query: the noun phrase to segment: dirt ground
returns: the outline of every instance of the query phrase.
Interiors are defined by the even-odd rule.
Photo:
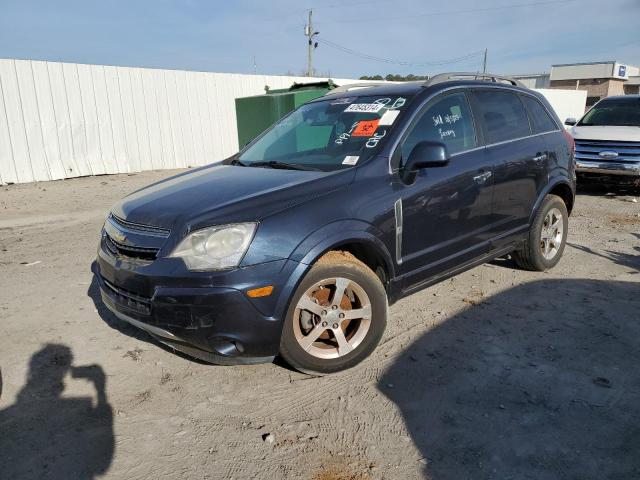
[[[3,380],[0,401],[0,473],[8,478],[93,478],[100,476],[122,479],[178,478],[343,479],[640,479],[640,203],[624,193],[589,192],[578,196],[564,258],[554,270],[542,274],[517,270],[509,259],[497,260],[402,300],[390,309],[389,325],[383,341],[371,358],[352,370],[320,378],[309,377],[277,364],[229,367],[209,366],[169,351],[144,334],[114,318],[99,305],[90,270],[102,223],[110,205],[128,192],[173,173],[168,171],[129,175],[106,176],[0,188],[0,366]]]

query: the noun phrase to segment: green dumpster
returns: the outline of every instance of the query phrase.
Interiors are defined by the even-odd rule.
[[[266,94],[235,99],[236,114],[239,148],[242,148],[283,116],[307,102],[323,95],[337,86],[330,81],[300,84],[294,83],[290,88],[274,90],[265,87]]]

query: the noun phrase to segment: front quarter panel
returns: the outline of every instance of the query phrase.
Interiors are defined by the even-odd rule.
[[[346,187],[338,189],[294,207],[280,212],[261,221],[252,244],[243,261],[241,266],[246,266],[267,261],[288,260],[288,264],[295,266],[290,273],[286,283],[278,285],[278,297],[275,315],[284,318],[289,301],[300,281],[319,257],[337,246],[352,243],[362,244],[374,250],[385,263],[390,278],[395,277],[395,266],[391,253],[394,247],[393,222],[393,201],[386,206],[374,199],[386,198],[385,191],[389,190],[388,177],[386,170],[386,159],[380,158],[372,160],[380,165],[374,169],[384,173],[377,181],[367,176],[356,175],[356,181]],[[362,170],[368,170],[375,165],[365,165]],[[385,232],[387,223],[391,231]]]

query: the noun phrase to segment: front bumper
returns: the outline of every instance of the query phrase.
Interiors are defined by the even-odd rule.
[[[223,365],[262,363],[268,363],[274,360],[274,355],[262,357],[250,357],[242,355],[237,355],[237,347],[235,343],[231,342],[219,343],[219,347],[226,350],[226,355],[217,351],[213,352],[202,349],[192,345],[187,340],[176,335],[169,330],[152,325],[138,320],[121,312],[117,306],[105,292],[102,288],[101,290],[102,300],[105,305],[117,318],[145,331],[160,342],[192,357],[211,363]]]
[[[600,162],[596,161],[576,160],[576,171],[580,174],[584,173],[591,174],[614,175],[621,176],[640,177],[640,162],[629,162],[625,163],[617,162]]]
[[[189,355],[211,363],[228,364],[268,362],[278,353],[283,315],[278,297],[298,263],[286,260],[276,261],[223,272],[189,272],[180,259],[159,258],[150,263],[114,256],[101,245],[93,270],[99,286],[103,303],[118,318],[146,331],[163,343]],[[274,285],[274,291],[270,297],[249,298],[245,291],[266,285]]]

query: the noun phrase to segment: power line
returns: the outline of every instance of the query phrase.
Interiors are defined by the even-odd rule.
[[[335,20],[323,21],[322,24],[337,23],[354,23],[387,22],[396,20],[411,19],[418,17],[424,17],[450,15],[472,13],[478,13],[501,10],[508,9],[513,9],[525,7],[573,3],[580,0],[545,0],[540,1],[525,3],[488,7],[445,11],[439,12],[432,12],[418,13],[407,15],[392,17],[379,16],[372,18],[364,18],[341,20]]]
[[[420,67],[439,66],[447,65],[461,62],[484,54],[484,51],[476,51],[460,57],[436,61],[426,62],[416,62],[402,61],[384,58],[360,52],[325,39],[323,38],[318,38],[317,41],[328,46],[346,53],[365,59],[382,63],[406,66]]]

